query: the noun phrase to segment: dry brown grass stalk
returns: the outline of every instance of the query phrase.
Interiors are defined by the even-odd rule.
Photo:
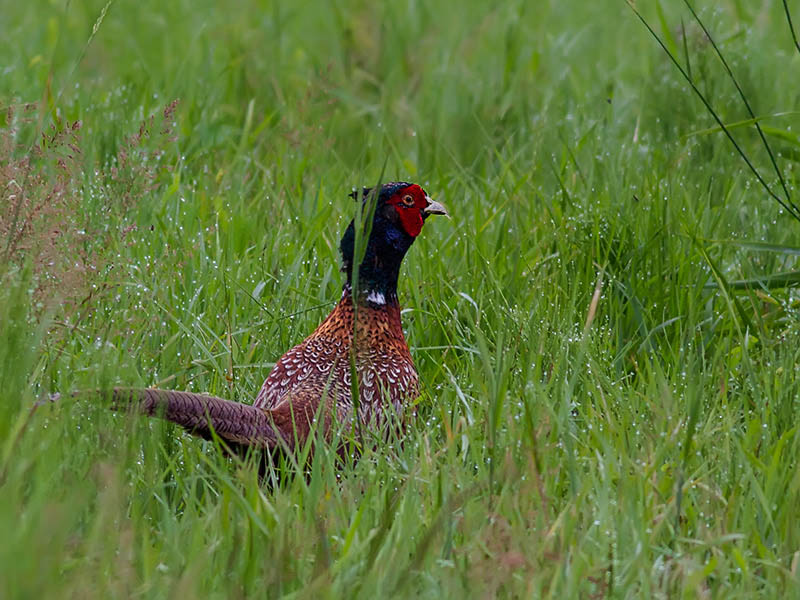
[[[32,274],[31,298],[36,316],[51,308],[67,318],[90,310],[98,291],[104,289],[103,275],[113,267],[110,250],[136,227],[131,221],[133,209],[155,191],[169,165],[164,164],[165,149],[173,140],[173,120],[178,101],[173,101],[157,116],[152,116],[141,124],[137,132],[125,139],[116,154],[99,167],[86,160],[81,135],[82,123],[57,120],[30,145],[23,139],[26,128],[35,127],[36,120],[30,116],[39,108],[31,103],[18,110],[12,107],[7,110],[5,127],[0,128],[0,254],[2,261],[0,280],[16,277],[27,268]]]

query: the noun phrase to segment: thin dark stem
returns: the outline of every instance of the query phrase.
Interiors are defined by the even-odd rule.
[[[794,44],[800,54],[800,43],[794,28],[787,2],[783,0],[783,4],[787,20]]]
[[[688,0],[684,0],[684,2],[696,21],[700,26],[714,49],[735,86],[750,116],[754,121],[755,128],[756,128],[778,177],[784,192],[788,204],[790,204],[796,213],[800,214],[800,208],[791,200],[791,196],[776,160],[753,110],[748,102],[747,98],[728,64],[716,43],[708,30]]]
[[[800,213],[796,212],[779,197],[775,194],[743,151],[737,142],[704,95],[697,87],[677,60],[630,0],[628,0],[628,5],[634,13],[658,43],[701,101],[712,116],[748,167],[762,186],[771,197],[793,217],[800,222]]]

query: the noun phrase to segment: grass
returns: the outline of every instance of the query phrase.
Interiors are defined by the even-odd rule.
[[[628,5],[622,2],[463,3],[318,3],[306,8],[270,2],[32,2],[6,6],[0,40],[0,104],[3,108],[0,324],[0,531],[0,587],[7,597],[596,597],[790,597],[799,595],[800,303],[796,290],[799,225],[758,183],[713,117]],[[191,389],[244,401],[251,400],[276,357],[314,328],[340,295],[337,243],[355,208],[347,192],[376,181],[385,167],[386,178],[414,180],[447,206],[454,219],[430,221],[404,263],[400,292],[407,335],[424,385],[416,422],[402,447],[382,448],[343,471],[322,451],[308,479],[292,478],[271,490],[260,484],[252,462],[227,459],[213,444],[190,438],[162,422],[133,419],[83,401],[29,408],[44,393],[116,384]],[[638,10],[687,73],[772,191],[797,203],[800,58],[782,4],[730,1],[693,5],[731,69],[753,115],[688,8],[676,3],[640,3]],[[14,191],[24,190],[27,209],[15,214]]]

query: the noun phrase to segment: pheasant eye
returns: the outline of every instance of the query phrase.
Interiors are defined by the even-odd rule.
[[[407,194],[407,195],[403,196],[402,201],[404,205],[409,207],[414,205],[415,202],[413,197],[412,196]]]

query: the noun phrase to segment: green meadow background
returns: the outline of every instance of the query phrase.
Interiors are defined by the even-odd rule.
[[[542,598],[771,598],[800,596],[800,431],[800,298],[796,292],[800,221],[768,194],[651,33],[625,1],[303,2],[177,0],[57,1],[4,2],[0,17],[0,583],[4,598],[501,597]],[[367,452],[357,465],[338,469],[331,453],[319,452],[307,477],[275,473],[271,485],[260,481],[254,460],[231,460],[213,444],[189,437],[168,424],[111,412],[101,401],[67,400],[30,409],[50,392],[121,385],[190,389],[250,402],[277,357],[315,328],[341,294],[337,241],[356,209],[347,192],[382,179],[418,181],[453,217],[430,219],[404,264],[399,288],[407,337],[424,386],[416,419],[404,443]],[[636,9],[675,56],[777,198],[800,201],[800,47],[795,47],[782,1],[706,0],[695,7],[710,39],[684,3],[636,1]],[[774,155],[775,167],[714,45],[733,72]],[[789,1],[796,28],[800,11]]]

